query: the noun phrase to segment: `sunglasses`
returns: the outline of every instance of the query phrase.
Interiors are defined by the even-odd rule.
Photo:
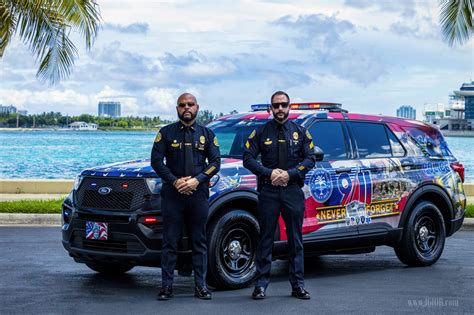
[[[289,104],[289,102],[282,102],[278,103],[272,103],[271,106],[275,109],[277,109],[281,107],[284,108],[288,108]]]
[[[183,108],[187,107],[185,106],[192,107],[196,105],[194,102],[188,102],[186,103],[180,103],[179,102],[178,107]]]

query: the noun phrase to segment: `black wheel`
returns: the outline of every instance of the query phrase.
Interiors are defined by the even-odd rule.
[[[216,288],[235,289],[246,287],[253,281],[256,274],[255,258],[259,234],[259,228],[258,223],[255,217],[247,211],[236,209],[231,209],[212,223],[208,229],[209,251],[208,262],[208,275],[207,279],[208,283]]]
[[[104,274],[111,275],[115,275],[124,273],[134,268],[134,266],[132,265],[120,264],[107,263],[99,262],[89,262],[85,264],[91,269],[97,272]]]
[[[401,242],[395,248],[396,254],[400,261],[410,266],[428,266],[434,264],[439,258],[443,252],[445,241],[445,225],[443,217],[436,205],[428,201],[420,201],[411,212],[405,225]]]

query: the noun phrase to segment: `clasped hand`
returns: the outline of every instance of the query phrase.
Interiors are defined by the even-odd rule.
[[[274,169],[271,174],[271,177],[272,185],[277,186],[287,186],[289,179],[289,175],[287,171],[280,169]]]
[[[187,195],[191,195],[196,189],[199,184],[199,182],[196,178],[189,176],[185,177],[182,177],[175,181],[174,186],[177,189],[179,193]]]

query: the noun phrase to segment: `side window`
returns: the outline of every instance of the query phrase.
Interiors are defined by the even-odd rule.
[[[313,138],[314,145],[315,145],[322,149],[324,153],[324,160],[334,160],[347,159],[348,156],[347,151],[344,134],[341,123],[340,122],[322,121],[315,123],[308,129]]]
[[[360,159],[369,158],[373,158],[392,157],[391,147],[384,124],[360,122],[349,122],[350,127],[357,147],[358,154]]]
[[[398,139],[391,130],[390,131],[388,127],[386,127],[387,134],[389,138],[392,151],[392,155],[395,157],[401,157],[405,156],[406,151],[405,150]]]

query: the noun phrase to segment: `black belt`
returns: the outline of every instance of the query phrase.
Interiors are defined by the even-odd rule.
[[[260,181],[262,185],[272,185],[272,183],[271,179],[267,178],[262,178]],[[294,185],[299,185],[299,181],[295,180],[290,180],[287,184],[287,186]]]

